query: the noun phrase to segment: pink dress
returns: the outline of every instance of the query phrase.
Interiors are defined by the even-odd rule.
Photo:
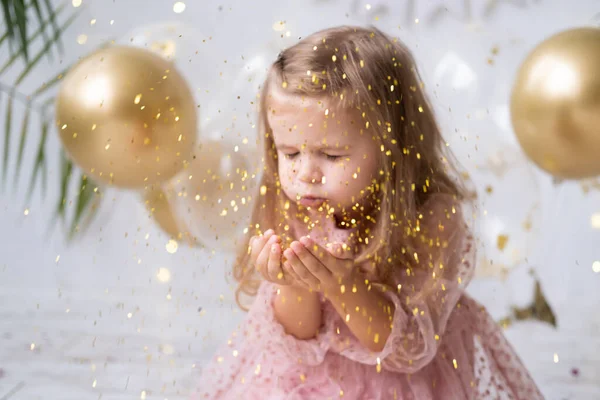
[[[404,285],[399,294],[395,286],[372,284],[395,304],[392,331],[382,351],[375,354],[360,344],[328,301],[322,299],[323,325],[316,339],[299,340],[285,332],[274,316],[273,305],[277,287],[264,281],[246,319],[204,369],[194,399],[302,400],[307,399],[362,399],[366,400],[409,399],[421,400],[510,399],[530,400],[543,399],[543,396],[497,325],[484,308],[464,293],[464,287],[472,275],[471,264],[475,253],[470,236],[456,234],[449,238],[449,248],[461,250],[444,256],[446,270],[452,278],[438,279],[435,287],[439,290],[424,300],[415,297],[409,302],[405,300],[407,287],[415,287],[411,283],[425,281],[428,274],[398,272],[393,281]]]

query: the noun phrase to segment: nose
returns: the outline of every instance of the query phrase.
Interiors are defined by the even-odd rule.
[[[299,163],[298,168],[298,173],[297,177],[301,182],[314,184],[315,183],[322,183],[323,179],[323,174],[317,162],[309,158],[303,160]]]

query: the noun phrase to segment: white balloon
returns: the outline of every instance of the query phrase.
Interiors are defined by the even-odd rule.
[[[195,160],[179,175],[168,184],[166,190],[174,195],[168,197],[170,205],[182,224],[181,231],[189,232],[199,246],[220,251],[231,251],[235,249],[249,222],[255,193],[257,179],[252,167],[253,153],[236,151],[234,146],[221,141],[207,141],[201,147]]]

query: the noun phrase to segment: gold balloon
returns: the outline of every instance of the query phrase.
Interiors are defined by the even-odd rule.
[[[195,241],[184,225],[183,221],[175,215],[168,199],[169,194],[159,187],[150,186],[145,189],[144,196],[144,200],[145,206],[151,217],[158,226],[167,234],[172,238],[185,241],[190,245],[194,245]]]
[[[178,172],[191,160],[196,133],[197,119],[194,98],[186,82],[171,62],[148,50],[123,45],[99,50],[83,59],[69,71],[63,80],[57,97],[56,118],[61,140],[74,162],[96,179],[120,187],[133,188],[168,180]]]
[[[600,29],[591,27],[568,30],[551,37],[540,44],[530,53],[519,69],[513,88],[510,105],[512,122],[515,132],[524,151],[536,164],[556,177],[566,179],[578,179],[600,175]]]

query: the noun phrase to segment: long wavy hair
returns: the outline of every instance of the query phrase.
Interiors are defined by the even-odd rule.
[[[241,244],[233,269],[233,274],[237,282],[236,300],[243,309],[242,295],[254,297],[260,284],[260,278],[250,261],[249,237],[271,228],[280,236],[289,236],[288,222],[293,216],[289,201],[281,189],[278,173],[277,155],[268,118],[270,93],[273,88],[285,88],[289,94],[335,102],[343,109],[360,109],[364,124],[361,128],[380,144],[381,151],[377,153],[381,179],[374,183],[378,216],[366,230],[369,239],[359,238],[364,245],[355,260],[360,264],[370,260],[383,281],[394,266],[418,268],[419,264],[413,255],[419,228],[421,210],[431,195],[438,193],[449,195],[458,201],[466,197],[466,189],[446,151],[446,146],[411,53],[404,44],[372,27],[368,28],[341,26],[314,33],[282,52],[270,68],[260,94],[259,129],[264,150],[264,168],[260,184],[260,192],[254,200],[250,229]]]

